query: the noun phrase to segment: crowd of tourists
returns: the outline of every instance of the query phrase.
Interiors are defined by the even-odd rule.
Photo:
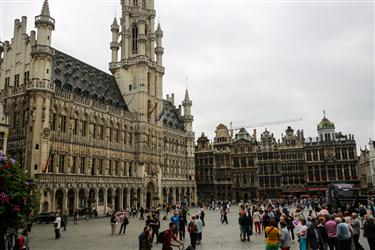
[[[239,213],[240,237],[241,241],[250,240],[250,234],[260,235],[264,234],[265,240],[265,250],[287,250],[291,249],[310,250],[362,250],[366,249],[359,242],[360,237],[365,237],[371,250],[375,250],[375,227],[373,215],[375,210],[372,205],[368,211],[362,204],[357,210],[348,205],[347,210],[335,209],[337,210],[328,209],[327,205],[316,200],[304,200],[292,202],[276,201],[274,202],[270,201],[262,204],[258,203],[252,206],[248,203],[244,204],[240,204]],[[296,210],[293,214],[290,209],[293,207]],[[361,227],[364,231],[361,235]]]
[[[162,250],[171,250],[175,247],[182,249],[196,249],[196,245],[201,244],[203,238],[202,235],[205,224],[204,217],[205,219],[205,213],[203,208],[200,209],[198,214],[191,215],[188,204],[183,203],[172,206],[168,205],[164,207],[165,213],[162,219],[165,220],[169,220],[169,227],[165,230],[160,232],[160,217],[161,211],[157,209],[151,212],[151,215],[148,215],[143,231],[139,237],[139,250],[147,250],[151,249],[153,244],[162,244]],[[184,244],[187,232],[190,235],[190,247],[185,248]],[[153,242],[156,237],[155,243]]]

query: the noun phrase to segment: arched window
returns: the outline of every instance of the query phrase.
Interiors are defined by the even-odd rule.
[[[133,0],[133,6],[138,6],[138,0]]]
[[[142,0],[142,5],[145,9],[146,7],[146,0]]]
[[[132,52],[133,54],[137,54],[138,48],[138,28],[135,26],[133,26],[132,31]]]

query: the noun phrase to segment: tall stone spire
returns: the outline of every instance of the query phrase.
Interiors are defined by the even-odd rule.
[[[186,87],[185,96],[185,100],[184,98],[185,102],[189,102],[190,100],[188,90]]]
[[[43,4],[42,10],[41,12],[41,16],[48,16],[49,18],[50,14],[48,0],[45,0]]]

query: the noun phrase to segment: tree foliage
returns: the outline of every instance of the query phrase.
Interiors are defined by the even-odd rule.
[[[10,230],[16,230],[23,227],[31,222],[33,212],[39,210],[39,192],[36,181],[30,178],[26,170],[23,169],[18,162],[3,155],[0,155],[0,232],[3,233]]]

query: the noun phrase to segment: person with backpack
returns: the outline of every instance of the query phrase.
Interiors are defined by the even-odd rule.
[[[192,217],[188,225],[188,231],[190,235],[191,247],[194,249],[196,249],[196,245],[197,239],[198,228],[195,220],[195,216],[192,216]]]
[[[145,226],[142,233],[140,234],[138,240],[139,238],[139,250],[151,250],[152,246],[152,242],[151,229],[149,226]]]
[[[126,232],[126,228],[129,223],[129,220],[128,219],[125,211],[123,211],[120,213],[119,220],[121,224],[119,234],[120,236],[123,229],[123,234],[127,233]]]
[[[162,242],[163,240],[162,250],[173,250],[172,246],[177,247],[183,246],[183,243],[177,239],[176,234],[177,227],[175,223],[174,222],[170,222],[169,227],[169,229],[168,229],[163,232],[162,233]]]

